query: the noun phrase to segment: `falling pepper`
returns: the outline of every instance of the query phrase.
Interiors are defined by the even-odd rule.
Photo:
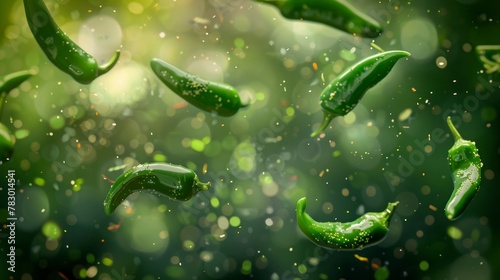
[[[10,91],[14,89],[20,85],[25,81],[30,78],[33,74],[28,71],[19,71],[7,75],[3,77],[0,81],[0,119],[3,112],[4,101]],[[4,124],[0,122],[0,162],[11,158],[14,150],[15,138],[9,131],[9,130]]]
[[[172,199],[182,201],[186,201],[199,192],[210,188],[210,182],[206,183],[200,182],[195,172],[182,166],[163,163],[152,163],[150,164],[140,164],[130,169],[117,178],[112,185],[107,194],[104,203],[105,213],[108,215],[112,214],[116,208],[120,204],[132,193],[138,191],[152,191],[167,196]]]
[[[481,171],[482,163],[477,149],[474,142],[463,139],[452,122],[450,117],[448,115],[447,123],[453,135],[455,142],[448,152],[448,160],[454,185],[454,189],[445,207],[445,214],[448,219],[453,220],[457,219],[465,210],[479,190],[481,179]]]
[[[111,70],[118,61],[121,52],[116,51],[112,58],[103,65],[99,66],[95,58],[83,50],[64,33],[55,22],[51,16],[43,0],[24,0],[25,11],[28,25],[37,42],[50,61],[57,67],[64,72],[72,76],[74,80],[82,84],[89,84],[95,79]]]
[[[306,198],[304,197],[297,202],[296,211],[297,222],[302,232],[313,242],[318,245],[329,249],[340,250],[358,250],[380,243],[386,236],[389,230],[389,223],[399,202],[389,203],[386,209],[381,212],[369,212],[364,214],[357,219],[351,222],[342,223],[338,222],[318,222],[314,220],[305,212],[306,204]]]
[[[153,58],[150,63],[152,70],[161,81],[175,93],[186,101],[200,109],[209,112],[213,112],[218,115],[227,117],[236,114],[240,108],[248,106],[242,103],[236,89],[230,85],[223,83],[219,83],[208,81],[186,72],[160,59]]]
[[[320,104],[323,110],[323,119],[319,127],[311,135],[311,137],[317,137],[329,124],[334,117],[339,116],[343,116],[350,112],[358,103],[367,91],[378,83],[388,75],[398,60],[411,54],[405,51],[395,50],[393,51],[388,51],[376,54],[366,58],[357,63],[343,72],[332,81],[322,92],[320,98]]]
[[[276,6],[284,17],[289,19],[304,20],[325,24],[348,33],[370,38],[377,38],[383,31],[382,26],[374,19],[365,14],[346,0],[253,0],[256,1]]]

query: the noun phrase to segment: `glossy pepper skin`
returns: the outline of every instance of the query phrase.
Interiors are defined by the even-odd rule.
[[[220,116],[228,117],[237,113],[240,108],[248,106],[246,104],[242,104],[238,93],[236,89],[230,85],[222,83],[207,81],[194,75],[188,73],[158,58],[151,59],[150,65],[153,71],[160,80],[176,94],[191,104],[202,110],[209,112],[213,112]]]
[[[193,196],[200,191],[210,189],[210,182],[206,183],[200,182],[197,175],[191,170],[182,166],[163,163],[153,163],[151,164],[143,164],[135,166],[117,178],[109,190],[104,202],[105,213],[108,215],[112,214],[118,205],[122,203],[129,195],[136,191],[150,191],[167,196],[174,200],[185,201],[189,200]]]
[[[60,29],[51,16],[43,0],[24,0],[24,4],[27,21],[30,29],[40,47],[52,63],[62,71],[72,76],[74,80],[82,84],[89,84],[99,76],[104,74],[112,69],[119,59],[120,52],[116,51],[112,58],[106,64],[99,66],[95,58],[87,53],[75,43]]]
[[[385,238],[389,230],[389,223],[399,202],[389,203],[386,209],[381,212],[369,212],[364,214],[352,222],[347,223],[333,222],[318,222],[314,220],[305,212],[306,204],[306,198],[304,197],[297,202],[296,211],[296,216],[299,227],[304,234],[314,243],[322,247],[335,250],[359,250],[379,243]]]
[[[334,79],[322,92],[320,98],[320,104],[323,110],[324,115],[321,123],[317,130],[312,133],[310,137],[317,137],[329,124],[334,117],[339,116],[343,116],[350,112],[358,103],[367,91],[378,83],[388,75],[398,60],[411,54],[405,51],[395,50],[379,53],[371,56],[364,59],[347,69]]]
[[[276,6],[284,17],[290,19],[305,20],[324,24],[351,34],[369,38],[377,38],[383,31],[383,27],[375,20],[362,12],[345,0],[253,0],[255,1],[270,4]]]
[[[477,149],[474,142],[463,139],[453,124],[450,117],[447,118],[447,123],[454,137],[455,142],[448,152],[448,160],[454,185],[454,189],[445,207],[445,215],[450,220],[455,220],[463,213],[478,191],[480,187],[482,163]]]
[[[4,101],[9,92],[17,87],[33,75],[28,71],[19,71],[17,72],[11,73],[3,77],[0,81],[0,117],[2,116]],[[11,158],[14,150],[15,137],[10,133],[8,128],[4,124],[0,123],[0,163],[6,160]]]

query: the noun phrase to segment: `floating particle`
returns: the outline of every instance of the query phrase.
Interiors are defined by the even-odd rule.
[[[365,262],[369,262],[368,258],[367,257],[363,257],[357,254],[354,254],[354,257],[360,261]]]
[[[454,226],[449,226],[447,230],[447,233],[449,237],[455,240],[457,240],[461,239],[463,235],[462,231],[458,228]]]
[[[421,261],[419,265],[419,268],[423,271],[427,271],[429,268],[429,264],[428,262],[424,260],[425,261]]]
[[[107,230],[112,231],[112,230],[116,230],[120,228],[122,224],[123,220],[123,218],[121,218],[118,224],[113,224],[107,227]]]

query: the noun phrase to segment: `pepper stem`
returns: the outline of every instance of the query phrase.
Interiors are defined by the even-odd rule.
[[[392,212],[394,212],[396,208],[399,204],[399,201],[395,201],[397,202],[392,202],[388,203],[388,205],[386,209],[386,211],[388,214],[392,214]]]
[[[389,224],[389,222],[393,215],[395,210],[399,203],[399,201],[395,201],[397,202],[392,202],[388,203],[387,207],[384,211],[379,214],[381,214],[380,218],[384,225],[385,224],[387,227]]]
[[[311,133],[310,137],[316,137],[327,128],[333,118],[337,116],[336,114],[333,114],[325,112],[321,123],[319,127],[312,133]]]
[[[120,56],[120,52],[121,51],[117,50],[111,59],[106,63],[102,65],[98,66],[97,71],[97,75],[99,76],[104,74],[111,70],[115,65],[118,61]]]
[[[461,140],[462,138],[455,126],[453,124],[449,115],[447,118],[447,123],[451,132],[454,137],[455,141]]]
[[[370,44],[372,47],[382,53],[384,52],[384,50],[374,42],[372,41]]]
[[[299,228],[307,235],[307,228],[311,226],[311,225],[316,222],[306,213],[305,214],[305,209],[307,204],[306,197],[302,197],[304,198],[299,199],[296,206],[296,217]]]
[[[211,183],[209,182],[205,183],[197,181],[195,184],[195,189],[198,191],[208,190],[211,186]]]
[[[114,184],[115,180],[113,180],[107,176],[103,174],[101,174],[101,177],[105,180],[109,182],[110,184]]]

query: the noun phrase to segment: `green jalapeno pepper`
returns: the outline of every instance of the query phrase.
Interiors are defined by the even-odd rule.
[[[334,117],[339,116],[343,116],[350,112],[358,103],[367,91],[386,77],[400,58],[411,56],[409,52],[396,50],[379,53],[364,59],[349,68],[334,79],[322,92],[320,98],[320,104],[323,110],[324,115],[321,123],[317,130],[312,133],[310,137],[317,137],[329,124]]]
[[[11,73],[3,77],[3,78],[0,82],[0,94],[6,94],[10,92],[12,90],[17,87],[33,75],[33,74],[28,71],[24,70],[23,71],[19,71],[17,72]]]
[[[191,104],[202,110],[209,112],[213,112],[218,115],[227,117],[236,114],[239,109],[249,104],[242,104],[240,98],[236,89],[230,85],[208,81],[183,71],[168,63],[159,59],[153,58],[150,63],[152,70],[160,80],[176,94]]]
[[[154,163],[150,164],[142,164],[132,168],[117,178],[108,192],[104,202],[105,212],[108,215],[112,214],[118,205],[122,203],[130,194],[136,191],[152,191],[169,197],[175,200],[186,201],[200,191],[209,189],[211,184],[200,182],[195,172],[182,166],[162,163]]]
[[[4,101],[6,97],[10,91],[17,87],[33,75],[29,71],[23,70],[24,71],[20,71],[12,73],[11,73],[3,77],[0,81],[0,117],[2,116]]]
[[[349,223],[331,222],[318,222],[314,220],[305,212],[306,204],[306,199],[305,197],[298,200],[296,210],[297,223],[302,232],[313,242],[318,245],[329,249],[340,250],[358,250],[380,243],[386,236],[389,230],[390,220],[399,202],[388,203],[387,208],[381,212],[369,212],[364,214],[354,221]]]
[[[9,92],[21,84],[33,75],[28,71],[19,71],[7,75],[3,77],[0,81],[0,118],[3,112],[4,101]],[[4,124],[0,123],[0,163],[8,159],[12,156],[15,141],[15,137],[10,133],[8,128]]]
[[[481,171],[482,163],[477,149],[474,142],[463,139],[453,124],[450,117],[447,118],[447,123],[453,135],[455,142],[448,152],[448,160],[454,185],[454,189],[445,207],[445,215],[450,220],[455,220],[461,215],[479,190],[481,178]]]
[[[370,38],[375,38],[383,32],[382,26],[375,20],[362,12],[345,0],[256,0],[254,1],[270,4],[276,6],[284,17],[291,19],[305,20],[325,24],[348,33]]]
[[[87,53],[75,43],[60,29],[51,16],[43,0],[24,0],[25,11],[29,27],[37,42],[50,61],[57,67],[64,72],[72,76],[74,80],[82,84],[88,84],[98,77],[110,71],[117,62],[121,53],[118,50],[106,64],[99,66],[95,58]]]

